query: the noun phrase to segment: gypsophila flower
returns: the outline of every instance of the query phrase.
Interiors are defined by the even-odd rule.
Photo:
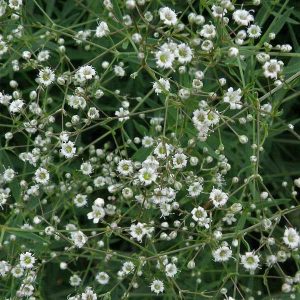
[[[122,122],[128,120],[129,120],[129,114],[130,112],[122,107],[120,108],[119,109],[119,110],[115,112],[115,114],[119,121]]]
[[[85,244],[87,241],[88,240],[86,235],[83,232],[79,231],[75,231],[77,232],[72,232],[71,234],[71,238],[74,244],[77,248],[82,248]]]
[[[62,143],[61,148],[61,152],[66,158],[70,158],[74,157],[74,156],[76,152],[76,147],[75,147],[73,142],[70,141]]]
[[[295,229],[291,228],[286,228],[284,232],[283,241],[289,248],[294,249],[300,247],[300,236],[298,232]]]
[[[39,183],[44,184],[44,185],[48,183],[50,178],[49,172],[44,168],[40,167],[40,168],[36,170],[35,174],[35,178],[34,178],[37,183]]]
[[[209,200],[213,202],[213,205],[217,208],[223,206],[227,203],[228,199],[228,195],[220,190],[221,189],[217,189],[213,188],[209,196]]]
[[[32,253],[28,252],[24,253],[23,252],[20,256],[20,266],[25,269],[29,269],[33,268],[33,267],[35,263],[35,258]]]
[[[162,281],[160,280],[154,279],[156,280],[153,280],[150,287],[152,292],[156,293],[157,294],[163,293],[164,289],[164,285]]]
[[[109,282],[110,277],[109,276],[106,272],[99,272],[96,276],[96,280],[99,284],[104,285],[108,284]]]
[[[74,198],[73,200],[74,204],[78,207],[82,207],[86,205],[87,203],[87,195],[79,194],[77,194]]]
[[[3,277],[9,272],[11,267],[9,263],[6,261],[2,260],[1,262],[0,260],[0,275]]]
[[[124,176],[127,176],[133,173],[133,165],[131,160],[121,160],[118,164],[118,165],[117,169],[120,174]]]
[[[92,219],[95,224],[97,223],[104,218],[106,214],[105,210],[103,206],[104,206],[104,200],[101,198],[97,198],[94,202],[94,203],[92,207],[92,212],[89,212],[87,215],[88,219]]]
[[[81,164],[80,168],[81,172],[85,175],[89,175],[93,173],[93,167],[91,163],[89,162],[85,162]]]
[[[148,167],[149,168],[143,168],[139,170],[139,174],[138,177],[141,183],[146,186],[149,185],[156,180],[157,176],[156,170]]]
[[[235,22],[240,25],[246,26],[250,25],[248,24],[254,20],[253,14],[252,16],[250,13],[250,12],[244,9],[238,9],[240,10],[235,10],[232,16]]]
[[[161,68],[168,69],[168,68],[172,68],[174,60],[175,60],[175,56],[169,49],[165,49],[163,50],[157,51],[155,54],[156,62],[157,66]]]
[[[247,252],[243,255],[241,255],[241,263],[246,270],[252,271],[256,270],[259,266],[259,264],[260,260],[258,255],[255,255],[253,251],[251,252]]]
[[[282,71],[283,63],[282,61],[279,61],[275,59],[271,59],[270,61],[266,61],[263,66],[264,74],[264,75],[266,78],[277,79],[279,73]]]
[[[51,68],[47,67],[39,71],[38,78],[37,78],[39,83],[47,87],[53,83],[55,79],[55,74],[53,70]]]
[[[156,94],[159,94],[164,92],[168,92],[170,89],[170,85],[169,80],[162,78],[161,78],[157,81],[159,82],[154,82],[153,87],[154,90]]]
[[[98,25],[96,29],[95,36],[99,38],[103,37],[108,35],[110,31],[106,22],[102,21],[101,21]]]
[[[177,23],[177,17],[175,12],[171,9],[167,7],[162,7],[164,8],[160,8],[159,11],[160,20],[162,20],[164,24],[169,26],[174,25]]]
[[[212,254],[216,262],[223,262],[227,261],[231,258],[232,254],[232,250],[228,246],[224,245],[226,246],[222,246],[213,251]]]
[[[89,80],[91,80],[96,76],[96,72],[94,68],[92,66],[88,65],[87,65],[79,68],[75,75],[75,77],[78,81],[83,83]]]
[[[242,107],[241,99],[242,97],[242,92],[240,88],[236,90],[234,90],[231,86],[224,95],[223,100],[225,103],[229,103],[230,105],[230,109],[241,109]]]
[[[257,25],[251,25],[247,30],[248,35],[250,38],[254,38],[255,39],[260,37],[261,35],[261,28]]]

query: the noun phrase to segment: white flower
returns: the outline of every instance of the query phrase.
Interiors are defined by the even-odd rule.
[[[11,269],[11,271],[12,275],[16,278],[19,278],[23,276],[24,274],[24,270],[19,264],[17,265]]]
[[[213,39],[216,35],[216,29],[214,25],[205,24],[201,30],[200,33],[201,36],[208,39]]]
[[[75,95],[69,95],[66,97],[68,105],[73,108],[76,109],[80,108],[84,109],[86,107],[86,103],[85,99],[81,96]]]
[[[163,92],[168,92],[170,89],[170,84],[169,80],[162,78],[161,78],[157,81],[159,82],[154,82],[153,87],[155,91],[156,94],[159,94]]]
[[[232,254],[232,250],[227,246],[223,245],[225,246],[222,246],[213,251],[212,254],[216,262],[222,262],[227,261],[231,258]]]
[[[231,57],[237,57],[239,54],[239,49],[235,47],[231,47],[230,49],[229,47],[228,56]]]
[[[105,212],[104,207],[103,209],[104,204],[104,200],[102,198],[98,198],[94,201],[94,205],[92,207],[92,212],[89,212],[87,215],[88,219],[93,219],[93,223],[97,223],[104,218],[106,213]]]
[[[24,1],[20,0],[9,0],[9,7],[15,10],[20,10],[20,7],[21,9],[23,3],[22,2]]]
[[[35,262],[35,258],[32,253],[28,252],[20,254],[20,266],[25,269],[29,269],[33,268]]]
[[[152,137],[148,136],[144,136],[142,140],[142,143],[143,147],[147,148],[151,147],[154,143],[154,141]]]
[[[232,87],[230,87],[224,95],[223,100],[225,103],[229,103],[230,105],[230,109],[241,109],[242,107],[241,99],[242,97],[242,92],[240,88],[234,91]]]
[[[239,9],[239,10],[234,11],[233,16],[234,21],[240,25],[246,26],[250,25],[248,24],[254,20],[254,18],[250,13],[249,11],[243,9]]]
[[[201,221],[207,218],[207,213],[204,208],[203,208],[199,206],[196,208],[195,206],[191,212],[193,220],[197,221],[195,222]]]
[[[177,273],[178,271],[177,267],[174,263],[170,263],[166,265],[165,268],[166,276],[170,277],[174,277]]]
[[[47,67],[39,71],[38,78],[38,82],[43,85],[46,86],[52,85],[50,84],[53,83],[55,79],[55,74],[53,70],[51,68]]]
[[[133,164],[131,160],[120,160],[120,162],[118,164],[117,170],[121,175],[126,176],[127,176],[133,173]]]
[[[218,189],[213,188],[209,196],[209,200],[213,202],[213,204],[215,207],[219,207],[223,206],[227,203],[228,199],[228,195],[220,190]]]
[[[123,67],[119,65],[115,65],[114,68],[114,72],[116,76],[120,77],[124,77],[125,75],[125,71]]]
[[[255,39],[260,37],[261,35],[261,28],[257,25],[251,25],[247,30],[248,35],[250,38],[254,38]]]
[[[23,100],[19,99],[12,101],[10,104],[8,109],[11,114],[16,113],[21,111],[24,105],[25,104]]]
[[[4,183],[5,182],[11,182],[14,178],[16,174],[16,173],[13,169],[9,168],[5,170],[2,176],[3,176]]]
[[[116,117],[118,117],[118,120],[121,122],[128,120],[129,120],[129,116],[130,112],[122,107],[120,108],[115,113]]]
[[[1,262],[0,260],[0,275],[3,277],[9,272],[11,267],[9,263],[6,261],[2,260]]]
[[[81,279],[77,274],[75,274],[71,276],[70,279],[70,285],[76,287],[74,286],[79,286],[82,280]]]
[[[199,196],[203,189],[202,181],[197,181],[193,182],[189,187],[188,190],[189,194],[191,197],[195,197]]]
[[[75,77],[78,81],[83,83],[94,78],[96,76],[96,72],[94,68],[92,66],[88,65],[80,67],[78,71],[76,72]]]
[[[91,163],[89,162],[85,162],[81,164],[80,168],[81,172],[85,175],[89,175],[93,173],[93,168]]]
[[[164,289],[164,285],[162,281],[156,279],[154,280],[153,280],[150,287],[152,292],[157,293],[155,294],[163,293]]]
[[[138,177],[141,183],[145,185],[145,186],[149,185],[156,180],[157,176],[156,170],[155,170],[151,168],[142,168],[139,170]]]
[[[192,58],[193,58],[193,54],[192,50],[187,44],[183,43],[180,43],[177,48],[176,55],[178,59],[178,60],[181,64],[185,64],[191,62]]]
[[[69,141],[67,142],[65,142],[61,144],[61,153],[67,158],[71,158],[75,155],[76,151],[76,147],[75,147],[73,142]]]
[[[0,17],[4,15],[6,11],[7,5],[8,4],[4,1],[6,0],[0,0]],[[0,42],[1,44],[1,40]],[[0,48],[1,50],[1,46]],[[0,54],[1,56],[1,52]]]
[[[95,293],[94,292],[91,287],[86,287],[85,292],[81,294],[81,300],[97,300],[98,298],[97,299],[97,294]]]
[[[8,49],[7,45],[4,41],[0,39],[0,57],[8,51]]]
[[[253,251],[251,252],[247,252],[243,255],[241,255],[241,263],[245,269],[250,270],[248,271],[253,271],[257,269],[259,265],[260,260],[258,255],[255,255]]]
[[[80,231],[76,231],[71,233],[71,238],[74,243],[75,246],[79,248],[82,248],[87,241],[88,240],[87,236],[82,232]]]
[[[131,237],[135,239],[139,242],[141,242],[143,238],[148,232],[148,231],[145,226],[145,224],[139,222],[136,224],[132,224],[130,227],[130,233]]]
[[[171,68],[172,68],[173,63],[175,59],[175,55],[168,49],[163,49],[165,50],[160,50],[155,53],[156,63],[158,67],[166,69]]]
[[[221,6],[219,6],[213,5],[212,8],[212,15],[216,18],[224,18],[224,17],[227,12],[227,10]]]
[[[50,57],[50,54],[48,50],[43,50],[39,52],[37,56],[37,60],[41,62],[47,61]]]
[[[3,192],[0,192],[0,207],[3,208],[3,205],[6,204],[7,200],[9,196],[10,195]]]
[[[38,183],[44,184],[44,185],[48,183],[49,181],[50,176],[48,171],[44,168],[41,167],[37,169],[35,173],[35,177],[34,180]]]
[[[284,232],[283,241],[289,248],[294,249],[299,247],[300,245],[300,237],[298,232],[293,228],[286,228]]]
[[[87,195],[79,194],[77,194],[74,198],[73,200],[74,204],[78,207],[82,207],[86,205],[87,203]]]
[[[166,143],[160,142],[154,150],[153,154],[154,153],[159,159],[164,159],[169,156],[171,151],[172,151],[173,147],[170,145]]]
[[[108,274],[105,272],[99,272],[96,276],[96,280],[99,284],[104,285],[108,284],[110,278]]]
[[[102,21],[103,22],[100,22],[96,29],[96,31],[95,36],[99,38],[100,38],[109,34],[110,31],[106,22]]]
[[[173,167],[176,169],[181,169],[185,167],[186,167],[187,163],[187,156],[185,154],[181,153],[176,153],[173,157],[172,162],[173,160]]]
[[[277,79],[279,73],[282,71],[283,63],[282,61],[279,61],[275,59],[271,59],[270,61],[266,61],[263,66],[264,74],[264,75],[266,78]]]
[[[169,26],[174,25],[177,23],[177,17],[175,12],[171,9],[167,7],[162,7],[164,8],[160,8],[159,11],[160,20],[163,21],[164,24]]]

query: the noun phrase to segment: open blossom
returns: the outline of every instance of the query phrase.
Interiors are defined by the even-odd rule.
[[[284,232],[283,241],[289,248],[294,249],[300,247],[300,236],[298,232],[293,228],[286,228]]]
[[[95,36],[99,38],[100,38],[109,34],[110,31],[106,22],[102,21],[103,22],[100,22],[96,29]]]
[[[227,261],[231,258],[232,254],[232,250],[226,245],[225,245],[218,248],[212,252],[214,259],[217,262],[223,262]]]
[[[151,284],[151,291],[157,294],[159,294],[163,292],[164,290],[164,285],[162,281],[160,280],[155,279]]]
[[[73,142],[70,141],[62,143],[61,148],[61,153],[67,158],[71,158],[75,155],[76,151],[76,148]]]
[[[234,90],[231,86],[224,95],[223,100],[225,103],[229,103],[230,107],[230,109],[240,109],[242,108],[242,104],[241,100],[242,96],[242,92],[240,88],[236,90]]]
[[[49,182],[50,176],[48,171],[44,168],[40,167],[35,173],[35,180],[37,183],[46,184]]]
[[[82,248],[86,243],[88,239],[86,235],[81,231],[76,231],[71,233],[71,238],[74,244],[77,248]]]
[[[275,59],[271,59],[271,60],[265,62],[263,66],[264,74],[264,75],[266,78],[277,79],[279,73],[282,71],[283,63],[282,61],[279,61]]]
[[[51,68],[47,67],[39,71],[38,78],[38,82],[43,85],[45,86],[49,86],[50,85],[54,82],[55,78],[55,74],[53,70]]]
[[[130,233],[131,237],[135,239],[139,242],[141,242],[144,236],[150,236],[151,232],[155,229],[152,227],[147,227],[147,225],[143,223],[138,222],[137,224],[132,224],[130,227]]]
[[[246,26],[250,25],[248,24],[254,20],[254,18],[252,14],[248,11],[244,9],[237,9],[239,10],[235,10],[233,14],[233,18],[236,23],[240,25]]]
[[[168,79],[160,78],[158,81],[154,82],[153,87],[155,91],[156,94],[159,94],[163,92],[168,92],[170,89],[170,83]]]
[[[151,168],[143,168],[139,170],[139,174],[138,177],[141,183],[146,186],[151,184],[152,183],[156,180],[157,176],[156,170],[155,170]]]
[[[77,72],[76,71],[75,77],[78,81],[83,83],[94,78],[96,76],[96,72],[94,68],[93,67],[89,65],[85,65],[85,66],[80,67]]]
[[[87,214],[88,219],[92,219],[93,221],[93,223],[97,223],[104,218],[106,214],[103,205],[104,207],[104,200],[101,198],[97,198],[94,202],[94,203],[92,207],[92,211]]]
[[[241,255],[241,263],[246,270],[252,271],[256,270],[259,266],[259,264],[260,260],[258,255],[255,255],[253,251],[251,252],[247,252],[243,255]]]
[[[159,9],[159,14],[160,18],[163,22],[164,24],[169,26],[174,25],[177,23],[177,17],[175,12],[171,9],[167,7],[164,7]]]
[[[33,254],[29,252],[25,252],[27,253],[22,253],[20,256],[20,266],[24,268],[25,269],[29,269],[33,268],[33,267],[35,263],[35,258]]]
[[[158,67],[166,69],[171,68],[172,68],[174,60],[175,60],[175,55],[168,49],[163,49],[165,50],[160,50],[155,53],[156,63]]]
[[[219,207],[223,206],[227,203],[228,199],[228,195],[220,190],[221,189],[216,189],[214,188],[211,192],[209,196],[210,201],[212,201],[212,202],[215,207]]]

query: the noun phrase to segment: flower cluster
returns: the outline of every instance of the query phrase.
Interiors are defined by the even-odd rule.
[[[298,226],[300,178],[293,177],[299,165],[291,171],[291,162],[284,159],[279,167],[280,155],[290,151],[278,142],[298,145],[297,120],[286,121],[293,117],[293,108],[285,115],[285,102],[291,103],[299,94],[293,63],[299,57],[290,44],[297,45],[295,33],[280,44],[280,18],[285,16],[289,29],[295,22],[287,5],[267,4],[260,6],[259,0],[241,2],[229,0],[205,1],[161,1],[139,0],[111,1],[49,1],[0,0],[0,67],[1,73],[0,108],[0,257],[1,299],[66,299],[79,300],[153,298],[157,296],[163,299],[260,299],[274,295],[296,299],[300,285],[300,236]]]

